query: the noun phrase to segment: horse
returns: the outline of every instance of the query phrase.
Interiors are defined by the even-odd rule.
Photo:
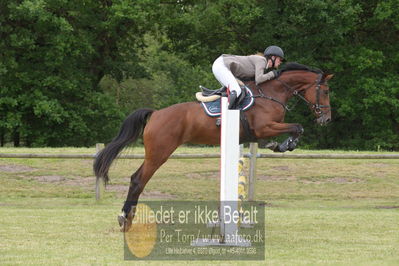
[[[94,172],[97,179],[103,178],[105,185],[109,181],[108,172],[113,161],[124,148],[142,136],[145,149],[145,158],[143,163],[131,176],[130,185],[125,203],[122,208],[122,212],[117,218],[122,231],[128,231],[132,223],[139,197],[147,183],[161,165],[165,163],[176,148],[185,143],[220,145],[220,128],[216,123],[217,118],[206,115],[199,102],[186,102],[177,104],[158,110],[145,108],[139,109],[130,114],[124,121],[117,136],[101,151],[97,155],[93,165]],[[299,64],[291,64],[291,68],[286,66],[277,78],[257,85],[254,81],[246,81],[245,85],[253,92],[254,103],[252,107],[244,112],[246,123],[252,135],[252,139],[265,139],[286,133],[290,136],[282,143],[274,146],[273,150],[277,152],[293,151],[297,145],[299,138],[304,132],[303,127],[296,123],[284,123],[284,119],[287,109],[287,103],[290,98],[296,96],[305,101],[315,116],[317,124],[324,125],[331,121],[331,114],[328,81],[332,78],[332,74],[328,75],[319,70],[315,70]],[[240,124],[240,140],[245,140],[245,125]]]

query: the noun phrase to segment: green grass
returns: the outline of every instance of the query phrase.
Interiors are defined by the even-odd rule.
[[[266,202],[266,261],[249,264],[292,265],[338,264],[343,265],[398,265],[399,258],[399,160],[342,160],[259,159],[255,198]],[[111,183],[100,203],[94,201],[94,179],[91,160],[65,159],[0,159],[0,263],[8,265],[23,264],[70,264],[74,265],[91,264],[132,264],[123,260],[123,236],[119,231],[116,219],[125,197],[130,175],[140,166],[142,160],[120,160],[111,168]],[[155,175],[147,186],[142,199],[192,200],[217,200],[219,192],[219,183],[217,177],[219,163],[217,159],[174,159],[168,161]],[[95,148],[32,149],[2,148],[0,153],[95,153]],[[217,153],[219,148],[192,148],[184,147],[176,151],[182,153]],[[133,153],[143,153],[143,148],[133,148]],[[326,151],[302,151],[294,153],[313,153]],[[187,264],[187,262],[172,262],[168,264]],[[346,153],[341,151],[327,151],[331,153]],[[205,264],[202,262],[188,262],[192,264]],[[157,266],[162,262],[149,262]]]

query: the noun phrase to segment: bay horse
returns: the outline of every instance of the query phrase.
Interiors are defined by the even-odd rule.
[[[220,145],[220,127],[216,125],[216,118],[206,115],[200,102],[186,102],[173,105],[160,110],[144,109],[138,109],[127,117],[123,123],[118,134],[96,157],[93,167],[97,178],[103,178],[106,184],[108,180],[108,172],[113,161],[126,145],[134,142],[142,135],[145,149],[145,157],[144,161],[137,171],[132,174],[127,198],[122,209],[122,214],[117,217],[122,231],[128,231],[132,223],[139,197],[147,183],[159,167],[164,164],[177,147],[185,143]],[[320,71],[313,70],[303,65],[287,63],[287,66],[276,79],[256,85],[253,80],[245,83],[251,90],[255,101],[253,106],[245,112],[245,117],[254,138],[263,139],[286,133],[290,134],[287,140],[273,148],[274,151],[281,152],[295,149],[299,138],[303,132],[303,127],[299,124],[283,122],[287,108],[287,101],[294,96],[298,96],[307,103],[314,114],[318,124],[323,125],[331,121],[331,114],[328,81],[334,75],[327,75]],[[244,127],[240,125],[240,138],[244,137]]]

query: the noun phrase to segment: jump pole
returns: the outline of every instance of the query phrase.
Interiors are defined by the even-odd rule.
[[[239,110],[228,110],[228,97],[221,97],[221,159],[220,182],[220,201],[219,212],[220,232],[219,239],[197,239],[192,242],[192,246],[237,246],[246,247],[251,246],[251,242],[242,239],[239,234],[239,219],[235,219],[234,215],[239,214],[238,205],[238,184],[239,178],[238,167],[240,150],[239,147],[239,128],[240,130]]]

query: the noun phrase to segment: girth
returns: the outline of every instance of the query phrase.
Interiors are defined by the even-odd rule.
[[[243,128],[243,133],[244,133],[243,137],[240,137],[240,143],[257,142],[257,138],[256,137],[253,129],[251,129],[248,121],[244,111],[240,110],[240,118],[241,124]]]

